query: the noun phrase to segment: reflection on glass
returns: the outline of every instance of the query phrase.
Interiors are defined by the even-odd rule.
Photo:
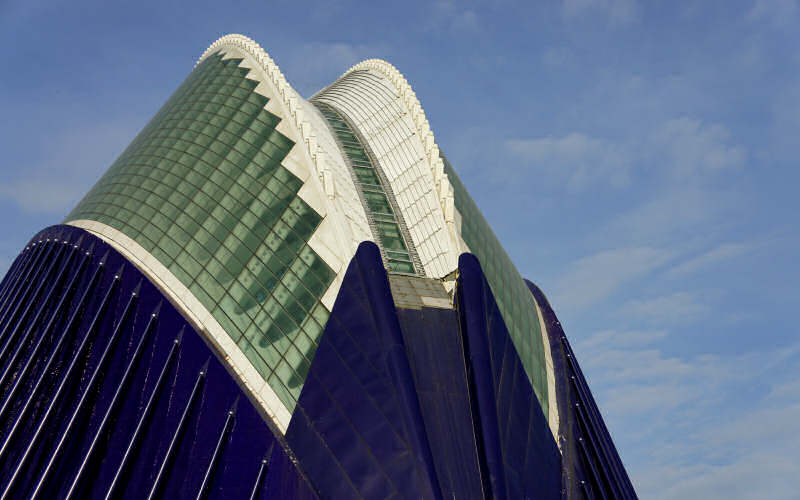
[[[177,91],[66,219],[91,219],[112,226],[138,242],[172,272],[214,316],[291,411],[292,411],[329,313],[319,300],[334,278],[334,273],[307,244],[322,218],[297,195],[303,182],[280,165],[294,143],[275,129],[281,118],[263,109],[268,99],[252,91],[258,83],[245,77],[249,70],[239,67],[240,59],[226,59],[217,53],[199,64]]]

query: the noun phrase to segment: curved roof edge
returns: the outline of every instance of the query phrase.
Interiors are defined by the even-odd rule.
[[[329,168],[318,145],[317,138],[305,116],[302,106],[303,99],[290,85],[278,66],[265,50],[255,41],[248,37],[240,34],[228,34],[218,39],[209,46],[199,58],[195,66],[218,49],[227,46],[231,46],[244,51],[254,58],[260,65],[265,74],[270,78],[271,82],[277,90],[284,104],[289,111],[294,125],[299,134],[300,138],[313,162],[317,174],[325,192],[329,196],[333,194],[333,179]]]
[[[409,111],[422,143],[436,184],[436,190],[447,225],[454,230],[459,241],[453,242],[456,247],[456,254],[470,250],[462,237],[460,224],[455,223],[454,187],[444,169],[444,162],[442,158],[432,130],[420,102],[408,81],[394,65],[382,59],[368,59],[353,66],[342,75],[340,79],[355,71],[373,70],[387,77],[397,89],[405,106]],[[541,331],[547,383],[548,414],[545,416],[555,437],[557,433],[559,418],[558,409],[555,403],[555,392],[552,355],[544,324],[540,307],[536,300],[531,296]],[[459,244],[464,246],[459,248]]]
[[[408,81],[394,65],[382,59],[368,59],[353,66],[338,78],[340,79],[355,71],[372,70],[380,73],[389,79],[397,89],[405,106],[409,111],[422,143],[434,178],[437,193],[446,222],[451,223],[455,221],[455,211],[453,187],[444,170],[444,164],[441,158],[439,148],[435,140],[434,135],[420,102]]]
[[[259,65],[261,70],[273,87],[289,116],[282,117],[298,136],[297,145],[303,148],[304,152],[311,161],[312,173],[309,179],[316,177],[313,181],[320,190],[327,213],[337,228],[334,235],[337,240],[339,254],[346,256],[343,260],[329,252],[323,258],[337,272],[337,276],[323,298],[323,302],[330,311],[348,262],[354,251],[343,238],[341,229],[348,224],[340,210],[335,209],[333,201],[336,196],[335,179],[332,166],[333,160],[328,158],[328,154],[320,144],[317,135],[320,131],[315,129],[311,122],[314,109],[304,110],[303,106],[308,104],[291,86],[278,66],[265,50],[254,40],[242,34],[229,34],[219,38],[209,46],[197,60],[196,66],[219,49],[227,47],[236,49],[252,58],[253,62]],[[319,250],[312,245],[315,251]]]

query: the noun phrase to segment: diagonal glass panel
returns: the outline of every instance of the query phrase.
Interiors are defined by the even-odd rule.
[[[107,224],[135,240],[177,277],[215,318],[292,412],[328,314],[320,299],[336,275],[307,244],[322,218],[297,195],[304,183],[280,164],[295,143],[275,129],[281,119],[263,108],[269,99],[253,91],[258,83],[246,77],[249,70],[239,66],[241,59],[224,59],[218,52],[201,62],[165,105],[65,220],[89,219]]]
[[[341,149],[345,154],[350,164],[356,186],[360,194],[387,268],[394,272],[412,274],[417,273],[408,249],[409,236],[404,235],[393,208],[392,203],[369,154],[354,130],[341,113],[325,103],[314,102],[333,130]]]

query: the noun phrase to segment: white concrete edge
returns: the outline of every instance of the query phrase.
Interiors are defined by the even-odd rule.
[[[444,163],[441,159],[439,149],[421,104],[407,80],[397,68],[387,61],[380,59],[368,59],[353,66],[342,75],[340,79],[355,71],[372,70],[384,75],[395,87],[400,95],[404,105],[408,110],[424,148],[428,165],[433,175],[437,194],[444,216],[446,225],[451,235],[456,237],[452,244],[451,252],[454,256],[454,262],[457,262],[457,258],[460,252],[457,241],[462,241],[459,228],[454,224],[456,211],[454,203],[454,192],[452,184],[444,171]]]
[[[439,149],[421,104],[406,78],[389,62],[379,59],[368,59],[353,66],[342,75],[340,79],[355,71],[373,70],[383,75],[394,85],[400,95],[404,105],[408,110],[424,148],[428,165],[432,172],[436,187],[436,191],[444,216],[445,221],[450,237],[451,253],[455,255],[453,262],[457,262],[457,256],[464,252],[470,252],[468,246],[461,236],[461,215],[455,207],[454,200],[454,190],[451,182],[444,170],[444,163],[440,156]],[[555,384],[551,351],[542,315],[538,304],[534,301],[541,330],[545,359],[548,394],[548,422],[552,433],[557,443],[559,418],[555,390]]]
[[[248,37],[238,34],[229,34],[220,38],[210,45],[197,61],[196,65],[220,49],[233,48],[247,56],[250,64],[240,65],[252,70],[246,77],[272,85],[273,95],[279,98],[267,104],[268,109],[281,118],[279,129],[284,122],[293,130],[288,134],[301,147],[303,155],[312,167],[314,175],[301,177],[305,185],[311,183],[318,192],[327,195],[320,198],[307,196],[307,190],[300,189],[299,197],[317,209],[321,200],[325,207],[322,222],[309,240],[309,245],[331,268],[337,275],[323,296],[322,304],[330,311],[341,284],[341,278],[354,252],[346,237],[349,232],[349,226],[343,215],[333,204],[333,199],[336,195],[329,173],[324,152],[318,143],[316,131],[305,117],[303,106],[306,102],[290,85],[277,65],[264,49],[256,42]],[[259,70],[256,76],[261,78],[253,78],[253,69]],[[331,252],[330,246],[338,247],[338,252]],[[330,258],[337,255],[344,256],[344,259]],[[276,114],[278,102],[281,112]],[[260,92],[267,97],[274,97]]]
[[[439,149],[421,104],[407,80],[392,64],[380,59],[369,59],[356,64],[344,73],[341,78],[355,71],[372,70],[384,75],[396,88],[408,110],[424,148],[428,165],[433,175],[437,194],[451,238],[453,261],[457,263],[457,255],[469,249],[460,234],[459,215],[455,207],[453,186],[444,170],[444,164],[439,153]],[[257,42],[243,35],[231,34],[222,37],[209,46],[198,60],[197,65],[220,48],[234,47],[244,51],[258,62],[262,71],[276,89],[276,95],[281,96],[284,109],[288,109],[288,116],[292,118],[301,143],[305,145],[305,153],[310,157],[315,168],[316,181],[320,183],[323,192],[327,192],[327,186],[323,186],[326,167],[311,126],[304,118],[301,102],[305,102],[290,85],[276,64]],[[551,353],[539,306],[534,301],[542,330],[548,382],[548,402],[549,410],[548,421],[555,436],[557,436],[558,420]],[[337,277],[325,294],[324,304],[330,308],[341,283],[340,274],[344,270],[341,262],[330,262],[331,267],[337,272]],[[337,228],[336,234],[341,237],[346,221],[331,221]],[[340,214],[327,202],[328,214]],[[341,249],[349,248],[344,242],[339,241]]]
[[[559,421],[554,374],[554,368],[550,346],[549,338],[541,310],[539,305],[531,293],[531,297],[535,306],[539,322],[545,356],[546,373],[548,396],[548,413],[547,417],[551,432],[560,450],[560,445],[558,437]]]
[[[280,400],[267,381],[263,379],[238,346],[204,306],[198,301],[187,287],[166,267],[146,250],[132,239],[120,231],[110,226],[91,220],[79,219],[64,223],[83,229],[102,239],[124,256],[144,274],[153,284],[157,286],[197,332],[202,334],[205,338],[223,357],[222,362],[237,379],[241,387],[249,393],[251,400],[259,404],[280,432],[285,434],[292,416]]]

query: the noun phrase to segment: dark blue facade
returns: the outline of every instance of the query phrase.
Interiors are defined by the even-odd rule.
[[[453,309],[396,307],[377,246],[364,242],[350,263],[285,436],[278,432],[248,398],[211,348],[156,287],[117,251],[85,231],[68,226],[54,226],[39,233],[12,265],[0,286],[0,493],[3,498],[506,498],[618,498],[635,496],[572,354],[549,306],[544,307],[556,365],[559,412],[564,416],[556,445],[476,257],[461,255]],[[538,302],[542,294],[532,287]]]
[[[528,286],[541,308],[550,344],[553,361],[560,423],[558,432],[563,464],[562,480],[567,498],[636,498],[636,494],[603,420],[567,338],[546,297],[536,285],[526,280]]]
[[[107,244],[80,229],[57,225],[38,234],[13,264],[0,288],[0,495],[4,498],[278,498],[315,496],[267,424],[208,346],[153,284]]]

